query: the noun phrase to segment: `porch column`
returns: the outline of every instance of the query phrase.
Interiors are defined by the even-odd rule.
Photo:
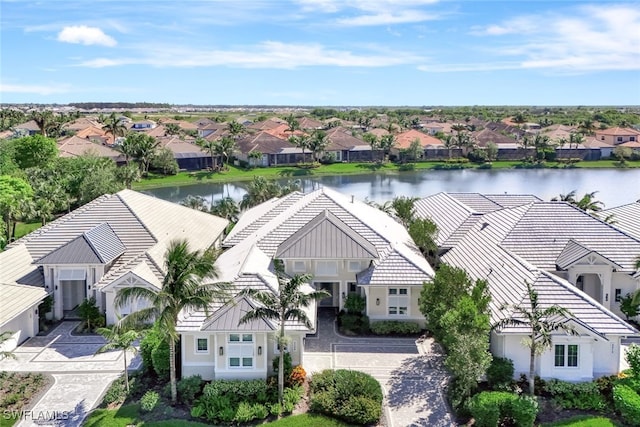
[[[611,308],[612,293],[611,292],[612,272],[612,268],[608,267],[604,272],[598,274],[599,279],[601,283],[602,297],[601,301],[604,306],[609,309]]]

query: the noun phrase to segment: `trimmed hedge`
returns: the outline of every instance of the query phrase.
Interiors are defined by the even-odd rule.
[[[403,335],[416,334],[420,332],[421,330],[420,326],[414,322],[402,321],[390,320],[385,321],[378,321],[371,324],[370,327],[371,332],[377,335],[385,335],[398,334]]]
[[[311,380],[311,397],[310,406],[312,411],[340,419],[352,424],[365,425],[377,423],[382,415],[382,404],[383,396],[380,384],[371,376],[363,372],[346,370],[325,370],[314,375]]]
[[[513,424],[522,427],[533,427],[538,411],[538,403],[535,398],[528,396],[519,396],[516,394],[505,392],[481,392],[470,399],[468,406],[470,412],[475,420],[475,425],[479,427],[495,427],[505,420],[511,420]]]
[[[486,373],[487,381],[490,387],[494,388],[500,388],[508,386],[513,381],[514,371],[513,361],[511,359],[494,357]]]
[[[630,387],[624,384],[616,384],[613,388],[613,397],[615,408],[619,411],[625,422],[632,426],[640,426],[640,395]]]
[[[607,408],[607,402],[602,394],[598,382],[593,382],[571,383],[554,379],[546,382],[546,390],[552,397],[554,402],[565,409],[576,409],[601,411]]]

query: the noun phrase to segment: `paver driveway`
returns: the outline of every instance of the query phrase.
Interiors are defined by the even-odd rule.
[[[106,342],[102,337],[93,335],[79,336],[71,334],[79,322],[63,322],[46,336],[38,336],[30,339],[15,350],[16,360],[8,359],[0,361],[0,371],[39,372],[52,374],[55,383],[35,404],[30,412],[25,413],[18,427],[51,425],[60,426],[80,426],[90,410],[100,403],[100,398],[109,386],[123,371],[123,352],[117,351],[93,355]],[[127,359],[132,361],[129,365],[129,369],[137,369],[141,362],[139,357],[134,358],[129,354]]]
[[[306,338],[304,360],[304,366],[308,373],[317,372],[327,368],[336,369],[353,369],[369,373],[380,382],[385,393],[385,408],[388,427],[426,426],[447,427],[454,425],[444,398],[444,389],[448,376],[442,365],[442,354],[437,345],[430,339],[419,341],[401,338],[351,338],[336,334],[335,316],[332,311],[320,310],[318,314],[318,334]]]

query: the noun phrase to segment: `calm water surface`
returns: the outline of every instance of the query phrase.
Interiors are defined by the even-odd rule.
[[[367,199],[378,202],[383,202],[398,196],[422,197],[443,191],[450,192],[507,193],[512,194],[521,193],[534,194],[544,200],[548,200],[560,193],[564,194],[576,189],[579,196],[587,192],[597,191],[597,199],[605,203],[605,207],[612,207],[632,202],[640,198],[640,169],[621,170],[617,169],[544,169],[518,170],[467,170],[402,172],[397,174],[378,174],[370,173],[361,175],[306,177],[300,180],[304,192],[324,186],[333,188],[345,194],[352,195],[361,200]],[[145,191],[160,198],[178,203],[189,195],[201,196],[210,201],[229,196],[239,201],[246,192],[245,188],[247,182],[220,184],[195,184],[149,190]]]

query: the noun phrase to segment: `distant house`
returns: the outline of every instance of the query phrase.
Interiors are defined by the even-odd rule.
[[[144,131],[155,128],[158,124],[154,121],[150,120],[141,120],[143,121],[138,121],[129,123],[129,130],[134,131]]]
[[[638,142],[640,138],[640,131],[630,128],[613,127],[602,130],[597,130],[595,133],[595,138],[601,141],[613,146],[628,142]]]
[[[243,161],[249,162],[249,156],[251,152],[260,152],[263,158],[258,162],[262,166],[270,166],[295,164],[303,160],[302,151],[287,140],[273,135],[265,131],[252,135],[248,135],[238,140],[237,145],[236,158]],[[306,159],[310,158],[309,150],[306,150]]]
[[[437,193],[416,202],[416,212],[419,217],[430,218],[439,226],[438,243],[441,249],[443,262],[465,269],[472,278],[487,280],[492,298],[491,319],[494,324],[512,313],[501,308],[505,304],[526,304],[526,283],[533,284],[543,307],[558,304],[568,309],[574,316],[570,321],[580,335],[574,337],[558,332],[552,336],[552,348],[538,358],[536,373],[543,378],[556,378],[572,381],[590,380],[599,376],[615,374],[620,371],[620,339],[639,332],[620,318],[619,298],[627,293],[640,289],[640,274],[634,266],[634,259],[640,251],[640,241],[565,202],[542,202],[530,196],[522,196]],[[527,328],[514,326],[493,331],[491,335],[491,349],[494,356],[513,359],[516,376],[529,371],[529,350],[520,344],[527,333]]]
[[[30,120],[30,121],[17,125],[13,127],[14,137],[32,136],[40,133],[40,129],[34,120]]]
[[[213,167],[212,162],[211,155],[191,140],[191,141],[184,140],[177,136],[165,136],[167,137],[156,138],[160,143],[159,147],[169,149],[173,154],[174,158],[178,164],[179,169],[190,171],[207,169]]]
[[[60,140],[57,144],[60,157],[78,157],[84,155],[90,154],[111,159],[118,164],[124,164],[125,160],[124,155],[118,151],[102,143],[93,141],[96,139],[105,138],[100,136],[82,138],[76,135]]]
[[[440,158],[444,158],[448,156],[448,151],[441,140],[425,133],[414,129],[413,129],[400,133],[396,137],[396,143],[392,152],[399,155],[410,147],[413,141],[418,140],[422,149],[422,155],[426,158],[431,159]]]
[[[373,321],[393,319],[425,323],[418,307],[418,295],[424,281],[432,279],[434,273],[431,267],[415,246],[404,227],[382,211],[335,191],[325,188],[306,194],[295,192],[281,198],[272,199],[245,212],[223,243],[228,249],[221,255],[216,264],[222,273],[221,280],[232,285],[235,296],[229,304],[213,304],[208,315],[201,311],[182,313],[176,330],[181,334],[182,376],[201,375],[205,380],[228,378],[265,378],[271,371],[272,359],[280,353],[275,337],[281,325],[272,321],[256,321],[246,324],[238,323],[243,315],[259,304],[249,298],[238,296],[239,292],[248,287],[268,292],[278,293],[278,281],[274,274],[273,259],[282,259],[286,275],[309,274],[313,277],[303,290],[324,289],[331,295],[318,303],[320,307],[342,309],[349,293],[361,294],[366,300],[366,314]],[[306,310],[312,324],[311,330],[296,321],[287,322],[285,326],[289,338],[288,347],[294,365],[303,363],[305,335],[316,331],[316,305]]]
[[[366,161],[370,161],[374,160],[374,156],[379,156],[378,151],[372,151],[371,146],[362,139],[353,135],[350,130],[340,127],[327,130],[327,137],[329,144],[325,151],[335,156],[335,161],[353,162]]]
[[[14,345],[38,333],[37,306],[47,295],[52,295],[54,303],[53,313],[56,320],[74,316],[74,311],[86,298],[95,297],[99,309],[106,314],[107,324],[113,324],[118,318],[144,306],[144,300],[119,309],[114,308],[114,299],[119,289],[130,286],[142,286],[159,290],[164,276],[164,255],[171,240],[187,239],[191,250],[200,250],[220,245],[223,232],[229,221],[208,214],[129,190],[124,190],[116,194],[102,196],[12,243],[0,255],[0,300],[3,304],[0,313],[0,332],[9,330],[14,332]]]

